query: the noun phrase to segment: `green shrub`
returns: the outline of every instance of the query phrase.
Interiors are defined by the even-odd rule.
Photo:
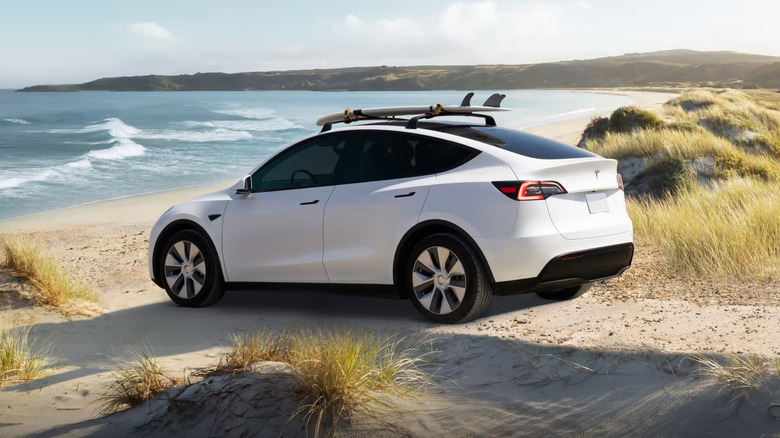
[[[649,184],[651,189],[657,193],[676,193],[680,190],[690,187],[693,182],[692,173],[686,165],[685,161],[676,157],[665,157],[648,168],[644,175],[650,175]]]
[[[769,166],[756,163],[748,163],[740,156],[733,153],[728,155],[716,157],[716,165],[718,169],[718,176],[725,177],[731,177],[737,175],[743,177],[752,177],[766,181],[779,179],[778,171],[774,168]]]
[[[665,123],[651,112],[641,109],[635,106],[617,108],[612,114],[609,120],[609,131],[614,132],[630,132],[639,129],[657,128]]]
[[[582,137],[585,139],[599,138],[603,138],[609,130],[609,119],[605,117],[593,117],[583,132]]]

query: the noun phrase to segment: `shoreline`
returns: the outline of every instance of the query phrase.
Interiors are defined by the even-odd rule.
[[[117,198],[90,202],[34,214],[0,220],[0,233],[14,230],[51,229],[61,226],[72,226],[119,222],[132,224],[155,220],[169,207],[192,198],[234,185],[237,180],[229,180],[215,183],[134,195],[129,195]],[[579,136],[592,117],[607,115],[612,111],[592,116],[526,128],[524,131],[574,145],[579,141]],[[633,100],[636,106],[645,109],[657,108],[677,94],[609,89],[562,89],[541,91],[563,91],[626,96]]]
[[[577,119],[522,129],[526,132],[546,137],[572,145],[576,145],[579,141],[582,132],[593,117],[602,117],[609,116],[611,111],[597,114],[589,117],[577,118]],[[625,96],[633,100],[635,105],[641,109],[650,110],[659,108],[666,102],[677,96],[677,93],[646,92],[642,91],[618,90],[609,90],[605,89],[600,92],[596,90],[567,90],[575,92],[586,92],[600,94],[607,94]]]

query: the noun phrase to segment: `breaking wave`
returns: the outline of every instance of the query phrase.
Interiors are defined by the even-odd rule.
[[[210,142],[226,142],[246,140],[250,140],[254,137],[248,132],[217,127],[207,131],[175,130],[164,130],[142,129],[126,124],[119,118],[110,118],[97,123],[78,129],[53,129],[45,132],[52,133],[90,133],[102,131],[106,131],[116,140],[147,139],[205,143]],[[90,144],[102,144],[100,141]],[[136,154],[126,156],[136,156],[140,154]],[[136,152],[141,150],[135,147]]]
[[[3,119],[3,120],[10,123],[26,125],[30,125],[30,122],[26,120],[22,119],[14,118],[7,118]]]
[[[139,144],[125,138],[117,138],[115,141],[115,145],[107,149],[98,149],[90,151],[86,155],[87,158],[109,160],[115,160],[144,155],[146,152],[146,148]]]

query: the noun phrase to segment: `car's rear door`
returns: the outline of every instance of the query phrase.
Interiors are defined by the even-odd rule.
[[[336,172],[339,183],[335,188],[325,209],[324,226],[324,251],[323,262],[331,283],[393,284],[393,262],[396,249],[403,235],[417,223],[430,188],[434,182],[436,169],[448,164],[441,159],[447,146],[441,142],[424,136],[383,131],[355,131],[350,134]],[[452,162],[464,161],[475,151],[463,147]]]

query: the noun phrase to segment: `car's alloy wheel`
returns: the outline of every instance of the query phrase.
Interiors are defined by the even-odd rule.
[[[475,318],[485,310],[493,293],[484,268],[473,248],[459,236],[452,234],[437,234],[421,240],[412,250],[405,273],[409,297],[420,312],[433,321],[445,323],[455,323],[464,322]]]
[[[185,230],[176,233],[167,240],[161,252],[159,263],[165,289],[171,299],[179,305],[191,307],[200,307],[212,305],[221,299],[224,293],[222,276],[215,252],[207,240],[198,233],[191,230]]]
[[[457,255],[447,248],[440,246],[434,246],[422,251],[417,258],[412,273],[412,284],[415,295],[422,306],[430,312],[439,315],[446,315],[457,309],[465,297],[467,281],[465,270]]]
[[[183,299],[192,299],[200,292],[204,284],[207,272],[203,255],[200,249],[193,242],[186,241],[179,241],[169,248],[166,258],[164,267],[166,283],[173,293]]]

